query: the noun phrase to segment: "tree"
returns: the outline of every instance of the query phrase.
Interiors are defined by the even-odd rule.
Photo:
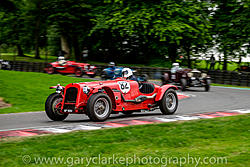
[[[250,36],[249,38],[250,30],[250,16],[249,1],[247,0],[233,1],[235,0],[220,0],[215,2],[217,5],[214,16],[212,21],[213,25],[213,32],[216,42],[219,46],[219,50],[224,53],[224,57],[223,70],[227,70],[227,64],[229,55],[234,55],[240,59],[248,52],[249,54],[249,50],[250,44],[249,46]],[[242,54],[242,48],[245,52],[245,54]],[[234,54],[238,52],[239,54]]]
[[[21,43],[22,33],[24,32],[23,25],[23,18],[21,17],[17,17],[19,16],[21,12],[18,6],[21,2],[19,1],[14,3],[13,1],[9,0],[4,0],[2,1],[1,2],[0,7],[2,10],[0,13],[0,21],[1,19],[0,26],[0,30],[1,28],[0,35],[0,44],[4,43],[12,45],[14,45],[17,47],[18,53],[19,56],[23,56],[22,44]]]
[[[49,24],[49,25],[54,27],[60,35],[61,43],[61,49],[67,52],[66,57],[66,58],[70,58],[70,56],[72,52],[73,49],[75,56],[77,60],[81,60],[80,51],[80,46],[79,42],[82,41],[78,38],[80,37],[84,37],[88,36],[83,33],[88,34],[88,30],[90,25],[89,11],[92,6],[90,5],[92,4],[87,1],[83,0],[78,1],[70,0],[50,0],[46,2],[47,4],[47,9],[49,17],[48,16]]]
[[[108,29],[114,32],[118,31],[121,36],[133,36],[135,35],[141,37],[145,44],[149,44],[148,46],[151,50],[155,50],[161,56],[167,55],[171,58],[172,62],[175,62],[177,55],[177,49],[181,47],[182,43],[187,45],[185,47],[189,48],[192,46],[198,46],[204,44],[209,37],[208,28],[209,30],[208,14],[204,9],[208,8],[209,3],[196,0],[185,1],[181,0],[166,0],[156,1],[150,0],[146,2],[145,1],[137,0],[131,1],[117,0],[113,2],[107,2],[110,4],[104,8],[106,9],[100,8],[102,10],[95,20],[96,24],[92,31],[92,33],[103,30]]]

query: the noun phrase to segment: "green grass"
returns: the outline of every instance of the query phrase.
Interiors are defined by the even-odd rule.
[[[56,91],[53,89],[49,89],[50,86],[53,86],[58,84],[65,85],[70,83],[77,82],[92,81],[88,79],[75,78],[66,76],[58,75],[49,75],[44,73],[24,72],[8,71],[0,70],[0,97],[3,97],[5,102],[12,104],[12,107],[0,109],[0,113],[14,113],[18,112],[39,111],[44,111],[44,104],[46,99],[49,94]]]
[[[208,165],[200,164],[197,166],[232,166],[243,167],[250,166],[249,156],[250,144],[250,115],[242,115],[238,116],[182,122],[157,124],[132,126],[128,127],[102,130],[73,132],[64,134],[48,135],[35,137],[21,138],[13,138],[3,139],[0,143],[0,166],[36,166],[34,159],[40,157],[64,157],[63,164],[41,164],[38,166],[72,166],[72,159],[76,166],[86,166],[86,158],[82,160],[83,164],[80,165],[81,161],[77,161],[82,157],[104,157],[108,158],[113,156],[118,157],[137,157],[141,158],[146,157],[153,159],[157,157],[160,158],[168,158],[167,166],[181,166],[180,162],[175,161],[177,158],[186,157],[201,158],[201,160],[206,157],[212,158],[225,157],[219,164],[212,164]],[[28,154],[31,158],[30,164],[26,165],[22,162],[22,157]],[[189,164],[182,164],[182,166],[196,166],[196,163],[191,164],[191,159]],[[162,166],[158,164],[148,164],[144,166]],[[137,163],[128,166],[137,166],[141,165],[137,159]],[[126,166],[119,164],[112,165],[102,165],[105,166]],[[89,166],[103,166],[93,164]],[[164,165],[166,161],[162,161]]]
[[[244,86],[231,85],[223,84],[211,83],[212,86],[217,86],[230,87],[244,88],[250,88],[250,87]]]
[[[150,62],[146,64],[118,64],[119,66],[138,67],[161,67],[170,68],[172,67],[172,63],[169,61],[157,58],[153,58],[155,59],[150,60]],[[34,56],[35,58],[34,54],[29,54],[25,53],[25,57],[22,57],[16,56],[16,61],[20,61],[37,62],[45,62],[45,56],[42,52],[40,56],[42,58],[40,59],[35,59]],[[206,61],[204,60],[196,60],[196,62],[192,61],[193,68],[204,69],[206,69]],[[9,60],[13,60],[14,58],[14,53],[1,53],[1,55],[0,59]],[[238,68],[238,64],[235,62],[229,62],[228,65],[228,71],[233,71],[237,69]],[[108,63],[101,62],[95,61],[88,61],[88,63],[93,64],[107,65]],[[48,62],[52,62],[56,61],[57,57],[55,56],[48,56]],[[216,71],[217,69],[222,70],[223,66],[223,62],[221,65],[217,62],[215,66]],[[182,67],[186,68],[187,66],[187,62],[182,62],[181,60],[177,60],[177,62],[179,62]],[[74,58],[73,58],[69,60],[74,60]],[[210,65],[210,63],[208,66],[209,69]],[[246,63],[241,63],[244,64],[248,64]]]
[[[234,62],[228,62],[228,71],[233,71],[237,69],[238,67],[238,63]],[[197,63],[197,68],[202,69],[206,69],[206,61],[204,60],[200,61]],[[214,69],[217,70],[222,70],[223,68],[223,63],[219,64],[219,62],[216,62]],[[210,65],[209,63],[208,67],[209,69]],[[242,64],[244,64],[243,62]]]
[[[33,62],[45,62],[46,59],[44,54],[42,54],[40,55],[41,59],[37,59],[33,58],[36,57],[32,54],[25,54],[25,56],[24,57],[16,56],[16,61],[20,61]],[[14,53],[1,53],[1,55],[0,59],[13,61],[14,59]],[[48,62],[52,62],[56,61],[57,57],[55,56],[48,56]]]

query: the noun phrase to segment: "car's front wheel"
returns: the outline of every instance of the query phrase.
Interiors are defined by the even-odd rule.
[[[159,104],[161,112],[165,115],[167,115],[174,114],[177,109],[178,105],[178,97],[175,90],[171,89],[168,89],[164,94],[163,98],[162,99]]]
[[[110,115],[112,111],[112,104],[110,99],[108,95],[103,93],[97,93],[99,94],[94,94],[88,99],[87,106],[87,114],[89,118],[93,121],[103,121],[107,119]]]
[[[75,74],[76,77],[81,77],[83,74],[83,70],[82,69],[78,67],[77,69],[76,67]]]
[[[56,121],[61,121],[65,119],[68,115],[69,114],[66,114],[60,113],[61,106],[60,108],[59,103],[61,103],[63,99],[63,98],[60,94],[56,93],[54,93],[50,95],[47,99],[45,105],[45,111],[47,115],[51,120]]]

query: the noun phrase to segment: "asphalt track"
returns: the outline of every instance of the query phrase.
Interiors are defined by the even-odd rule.
[[[192,88],[183,93],[191,97],[179,101],[179,106],[177,111],[174,115],[188,115],[192,114],[212,112],[232,110],[243,109],[250,109],[250,89],[239,89],[219,87],[212,87],[210,92],[205,92],[203,88]],[[49,120],[44,112],[30,112],[26,113],[6,114],[0,114],[0,131],[15,130],[22,129],[46,127],[51,127],[61,125],[79,125],[89,123],[91,123],[89,119],[86,115],[82,114],[73,114],[68,116],[64,121],[60,122],[56,122]],[[122,114],[112,114],[110,118],[106,121],[135,119],[140,118],[161,117],[161,113],[159,109],[154,111],[148,112],[139,113],[135,113],[129,116],[126,116]]]

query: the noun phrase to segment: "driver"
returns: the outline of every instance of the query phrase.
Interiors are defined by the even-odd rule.
[[[179,63],[174,63],[172,64],[171,73],[175,73],[179,70],[183,68],[179,67]]]
[[[62,66],[66,64],[66,62],[67,62],[63,56],[59,56],[58,59],[58,61],[59,65],[63,65]]]
[[[136,76],[134,76],[132,70],[129,68],[123,68],[122,73],[122,77],[128,79],[126,80],[131,80],[138,81]]]
[[[110,69],[114,71],[115,69],[115,63],[113,62],[109,62],[109,67],[112,68]]]

